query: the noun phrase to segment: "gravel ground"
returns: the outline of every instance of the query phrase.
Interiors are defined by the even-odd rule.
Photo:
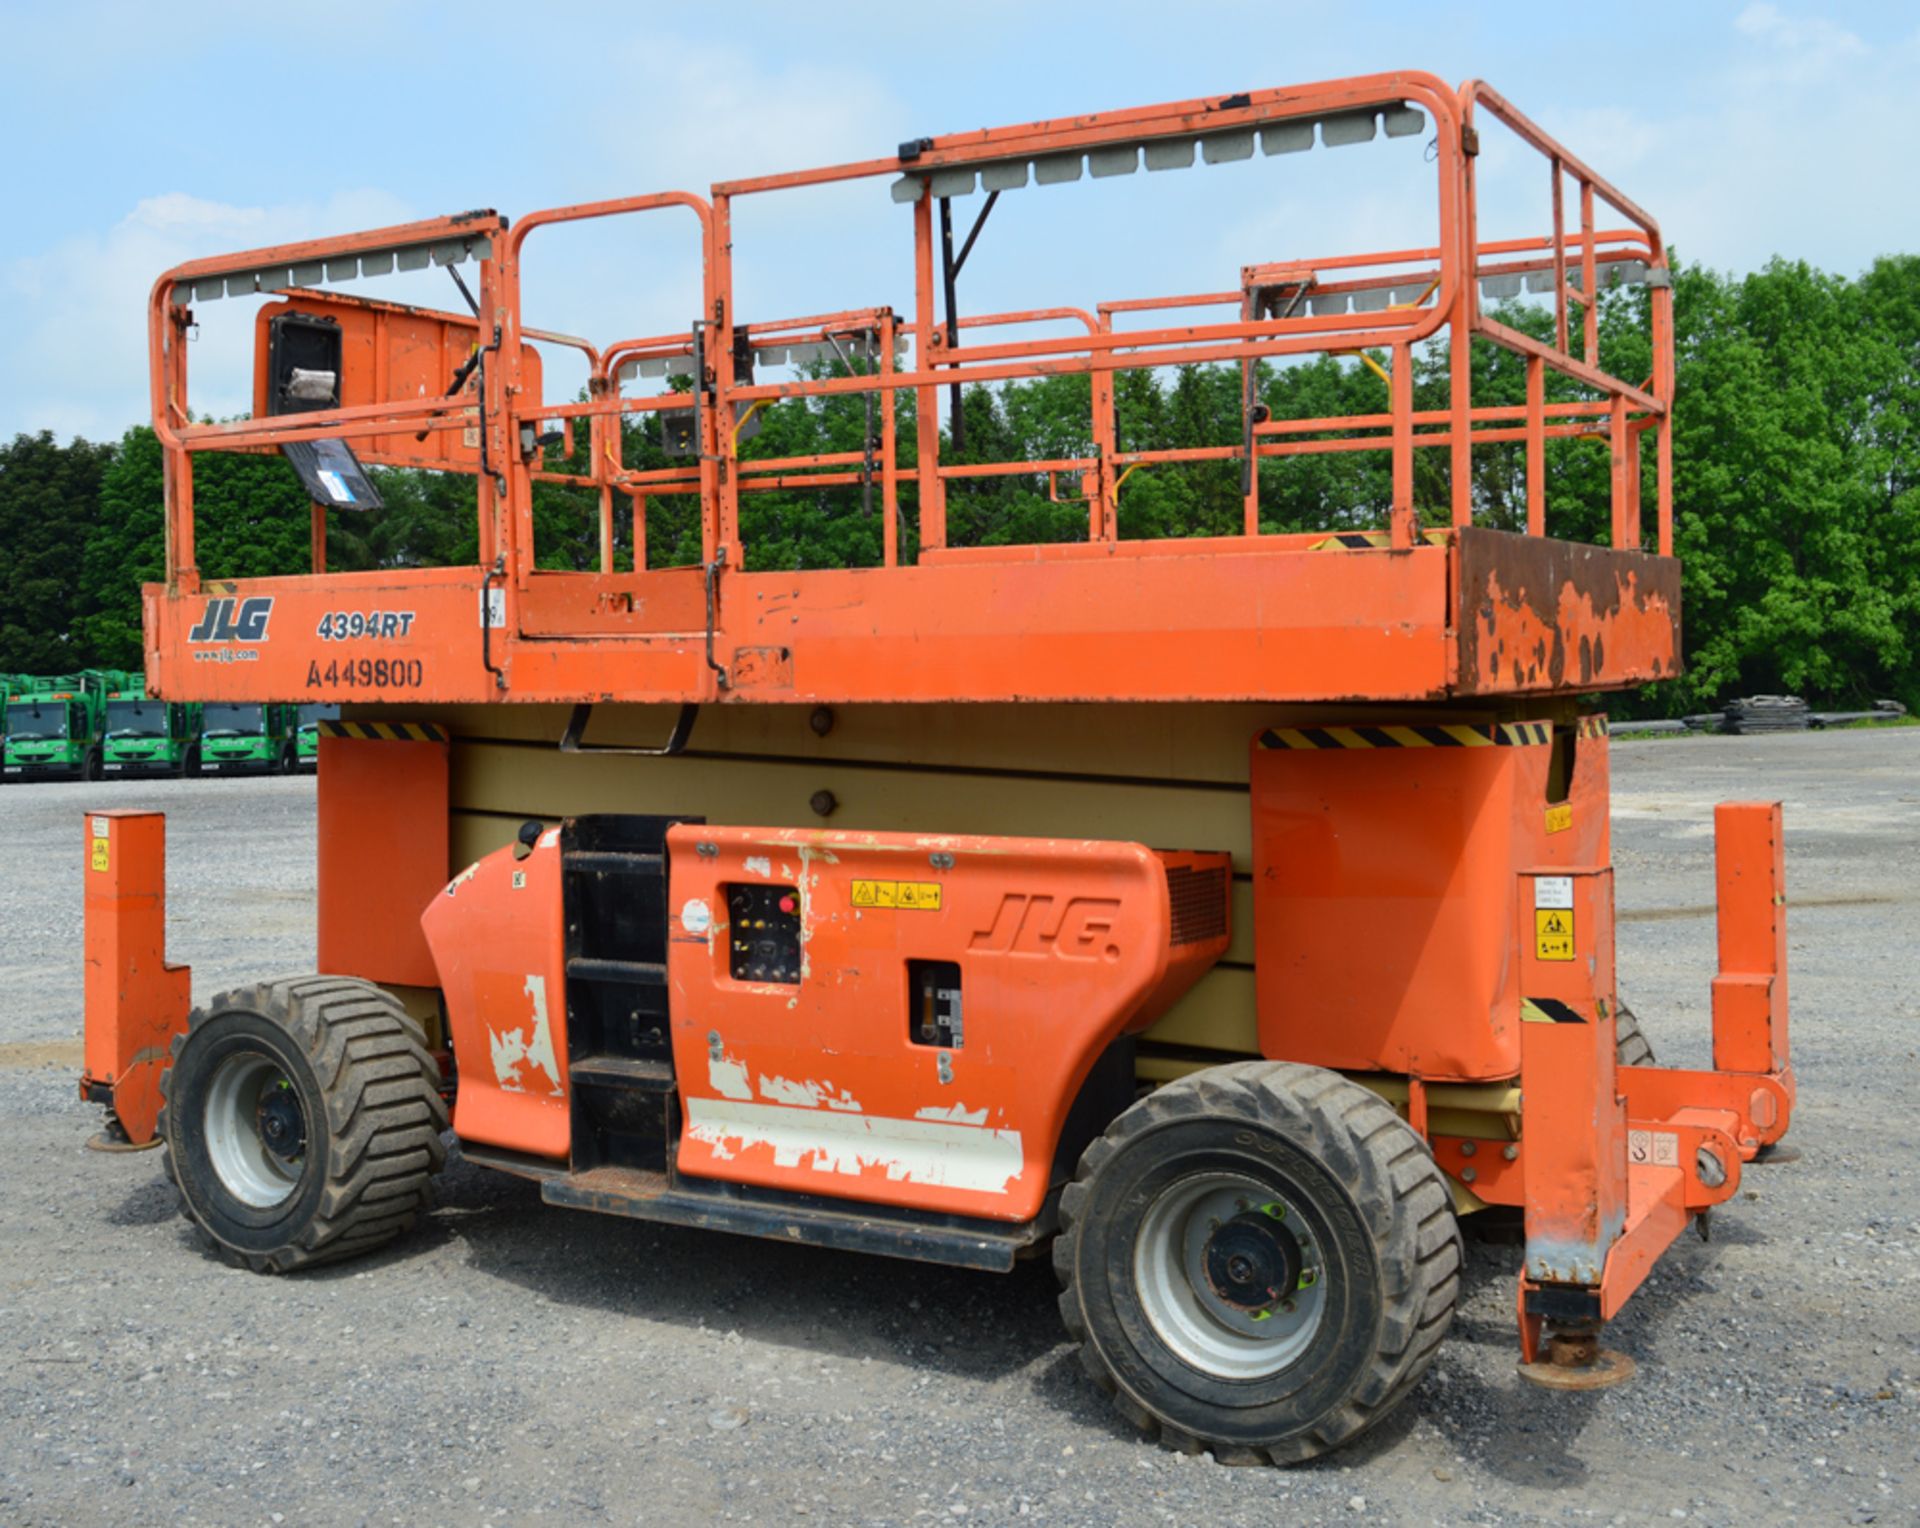
[[[758,1521],[1115,1523],[1920,1521],[1920,1140],[1913,957],[1920,932],[1920,729],[1616,745],[1614,752],[1622,981],[1663,1059],[1704,1065],[1713,957],[1710,803],[1726,797],[1784,797],[1788,815],[1799,1162],[1753,1168],[1707,1244],[1686,1236],[1608,1335],[1641,1364],[1634,1384],[1590,1396],[1551,1396],[1516,1380],[1512,1305],[1517,1249],[1471,1243],[1465,1300],[1444,1353],[1399,1414],[1351,1449],[1305,1470],[1230,1469],[1140,1444],[1082,1379],[1056,1321],[1051,1274],[1037,1263],[1003,1279],[545,1209],[533,1186],[451,1162],[428,1225],[375,1259],[278,1281],[228,1270],[194,1245],[153,1154],[102,1157],[79,1149],[97,1121],[73,1096],[79,1062],[81,810],[85,802],[165,807],[174,830],[172,956],[194,963],[196,992],[311,964],[312,782],[294,780],[0,789],[10,873],[0,883],[8,991],[0,1026],[0,1523],[445,1523]]]

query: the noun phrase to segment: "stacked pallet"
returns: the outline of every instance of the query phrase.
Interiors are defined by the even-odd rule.
[[[1761,695],[1730,702],[1725,709],[1725,732],[1741,735],[1807,730],[1811,711],[1804,699],[1791,696]]]

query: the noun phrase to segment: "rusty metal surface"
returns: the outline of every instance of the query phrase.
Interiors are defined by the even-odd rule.
[[[1518,1373],[1522,1379],[1538,1387],[1568,1392],[1578,1392],[1610,1388],[1631,1380],[1637,1372],[1637,1365],[1631,1357],[1615,1350],[1598,1348],[1593,1338],[1586,1337],[1585,1359],[1561,1346],[1573,1340],[1555,1336],[1549,1339],[1549,1354],[1544,1360],[1518,1365]]]
[[[1610,688],[1671,677],[1681,671],[1680,564],[1675,558],[1477,528],[1462,528],[1455,541],[1458,694],[1526,693]]]

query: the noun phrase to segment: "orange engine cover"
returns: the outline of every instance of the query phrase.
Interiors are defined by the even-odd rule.
[[[1053,1156],[1069,1106],[1098,1056],[1131,1025],[1162,1009],[1225,949],[1226,856],[1160,856],[1134,843],[839,833],[679,825],[670,831],[669,971],[673,1050],[684,1112],[676,1166],[691,1175],[995,1219],[1026,1220],[1039,1211],[1051,1184]],[[736,979],[736,940],[750,946],[757,930],[731,921],[758,893],[798,922],[799,969],[774,980]],[[1209,878],[1220,911],[1175,949],[1168,870]]]

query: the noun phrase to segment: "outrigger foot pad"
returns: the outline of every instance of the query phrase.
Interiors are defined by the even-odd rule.
[[[1599,1347],[1596,1336],[1589,1332],[1549,1334],[1544,1355],[1539,1361],[1517,1365],[1521,1379],[1540,1387],[1564,1391],[1583,1391],[1610,1388],[1632,1379],[1638,1370],[1635,1361],[1624,1353]]]
[[[156,1148],[161,1144],[158,1136],[144,1143],[136,1143],[128,1135],[118,1118],[109,1112],[106,1117],[101,1131],[88,1139],[85,1145],[88,1150],[106,1153],[142,1152]]]

